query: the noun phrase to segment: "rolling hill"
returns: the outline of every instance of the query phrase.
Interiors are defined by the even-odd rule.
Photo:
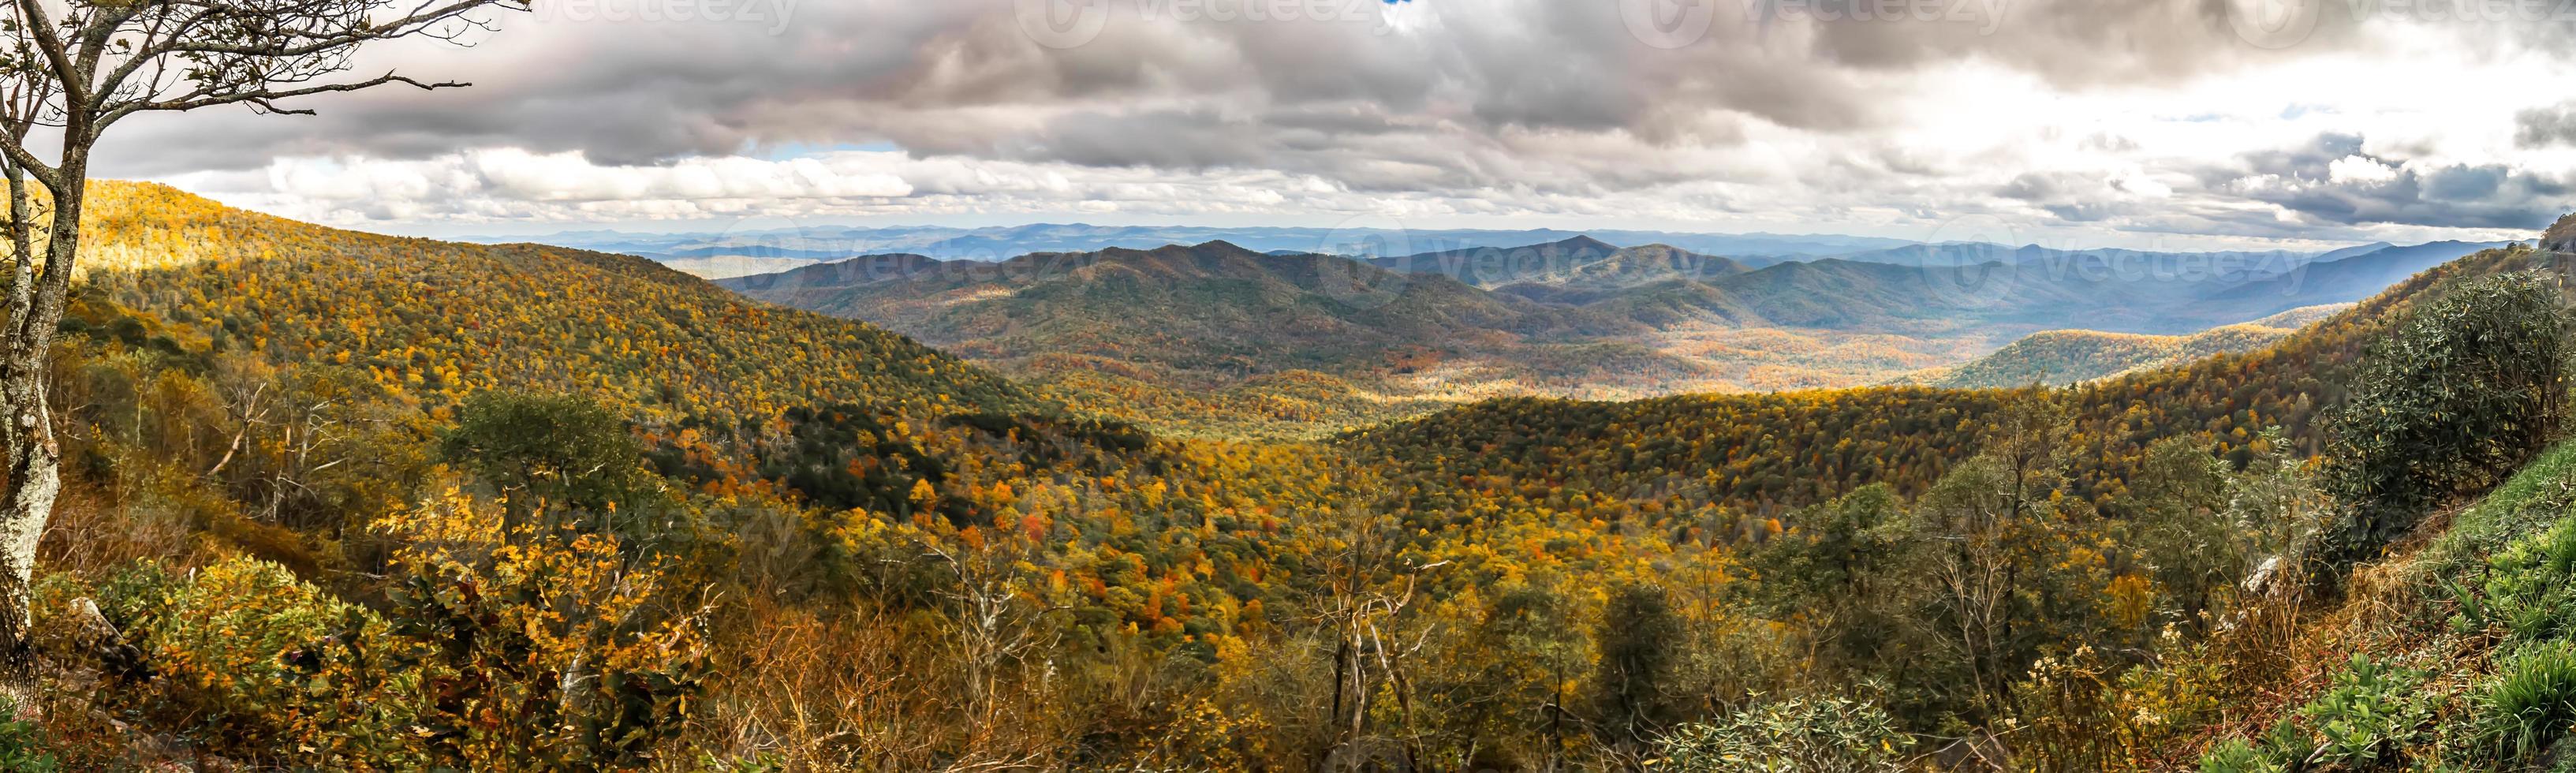
[[[875,322],[1030,381],[1090,396],[1081,401],[1176,432],[1218,425],[1265,435],[1275,430],[1306,434],[1454,402],[1533,388],[1575,392],[1620,381],[1692,383],[1706,378],[1698,365],[1626,342],[1647,332],[1636,322],[1484,291],[1442,275],[1391,272],[1337,257],[1309,254],[1267,255],[1220,241],[1188,247],[1034,254],[990,264],[901,256],[879,256],[718,283],[755,298]]]
[[[2388,275],[2467,244],[2357,250],[2329,262],[2286,253],[2199,254],[2008,249],[1963,245],[1900,248],[1871,259],[1817,258],[1758,266],[1663,245],[1625,248],[1581,236],[1515,248],[1457,249],[1357,261],[1314,253],[1253,251],[1227,242],[1154,249],[1032,254],[992,263],[894,252],[717,282],[761,300],[872,322],[1164,431],[1311,436],[1480,398],[1514,395],[1615,399],[1686,393],[1836,388],[1887,382],[1932,368],[1964,366],[1958,384],[1992,384],[1996,378],[2090,378],[2269,342],[2278,331],[2225,326],[2317,303],[2352,302],[2396,280]],[[2035,333],[2078,328],[2099,334],[2055,333],[1979,366],[1961,365]],[[1890,260],[1907,250],[1991,262],[1908,266]]]
[[[1486,290],[1525,284],[1600,289],[1612,289],[1675,279],[1706,280],[1741,273],[1749,269],[1734,261],[1720,257],[1704,255],[1661,244],[1626,249],[1585,235],[1559,241],[1514,247],[1476,247],[1367,259],[1368,264],[1387,271],[1445,276]]]
[[[1516,249],[1522,246],[1587,236],[1563,230],[1434,229],[1275,227],[1117,226],[1072,223],[964,228],[932,226],[863,227],[818,225],[708,233],[653,234],[612,231],[568,231],[537,237],[468,237],[467,241],[490,243],[534,241],[600,251],[624,253],[673,262],[734,258],[808,262],[833,261],[866,254],[901,252],[992,262],[1037,252],[1088,252],[1111,248],[1150,249],[1164,245],[1226,240],[1259,252],[1350,252],[1353,246],[1374,245],[1392,254],[1487,248]],[[1761,257],[1773,261],[1883,249],[1909,244],[1906,240],[1834,235],[1718,234],[1623,230],[1590,231],[1588,236],[1622,244],[1664,243],[1700,253]]]
[[[1925,268],[1952,268],[1991,263],[2037,266],[2089,263],[2130,266],[2140,270],[2152,268],[2169,271],[2190,268],[2217,275],[2224,281],[2244,281],[2284,273],[2310,261],[2323,260],[2369,252],[2391,246],[2383,243],[2343,249],[2320,254],[2284,250],[2262,251],[2164,252],[2109,248],[2069,250],[2043,247],[2035,244],[2016,247],[1992,243],[1958,242],[1907,245],[1838,254],[1834,256],[1849,260]]]
[[[1623,402],[1517,399],[1486,402],[1347,434],[1341,442],[1402,467],[1437,458],[1439,480],[1424,480],[1423,504],[1466,509],[1478,498],[1510,494],[1487,484],[1534,478],[1559,482],[1549,501],[1565,504],[1593,497],[1645,497],[1660,512],[1692,512],[1719,506],[1767,514],[1818,502],[1865,483],[1889,483],[1908,494],[1932,483],[1958,448],[1973,444],[1979,425],[2003,399],[2004,390],[1884,387],[1777,394],[1685,395]],[[2576,277],[2570,255],[2515,247],[2482,251],[2436,267],[2257,349],[2138,370],[2081,385],[2068,393],[2077,428],[2067,457],[2086,460],[2075,474],[2077,492],[2092,498],[2119,491],[2151,438],[2182,435],[2208,438],[2217,454],[2238,454],[2267,427],[2283,426],[2298,443],[2315,443],[2317,409],[2339,399],[2343,372],[2403,312],[2469,279],[2534,268]],[[2266,322],[2295,322],[2303,313]]]
[[[2347,303],[2299,308],[2250,322],[2218,327],[2190,335],[2165,336],[2080,330],[2046,331],[2031,335],[1979,360],[1908,376],[1904,382],[1951,388],[2005,388],[2035,384],[2062,385],[2101,379],[2143,369],[2173,366],[2219,354],[2247,352],[2268,346],[2311,324],[2349,307]]]
[[[2466,254],[2502,247],[2506,243],[2479,243],[2446,241],[2407,246],[2388,246],[2347,254],[2332,253],[2278,275],[2255,278],[2208,298],[2217,304],[2253,300],[2271,304],[2332,303],[2351,298],[2364,297],[2403,279]]]
[[[2357,301],[2428,267],[2499,244],[2441,242],[2405,247],[2374,245],[2312,259],[2303,253],[2159,253],[2124,250],[2067,251],[1982,245],[1924,245],[1755,267],[1658,245],[1623,250],[1593,240],[1571,240],[1510,251],[1456,251],[1378,262],[1475,277],[1478,285],[1555,305],[1588,307],[1662,328],[1687,317],[1734,326],[1891,333],[1970,329],[2026,332],[2075,327],[2155,335],[2184,334],[2303,307]]]
[[[284,362],[324,362],[355,369],[416,403],[439,408],[483,389],[586,390],[608,396],[650,422],[673,426],[690,421],[724,424],[773,416],[787,406],[819,401],[874,405],[890,414],[932,415],[971,411],[1014,412],[1052,405],[1017,383],[873,325],[753,302],[643,258],[527,244],[481,246],[338,230],[242,211],[158,185],[101,182],[88,214],[103,238],[86,266],[90,280],[74,322],[103,331],[125,329],[217,351],[245,352]]]

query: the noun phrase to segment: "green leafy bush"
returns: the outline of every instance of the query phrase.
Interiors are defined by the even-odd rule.
[[[594,400],[583,396],[482,392],[467,398],[458,411],[457,426],[441,438],[441,457],[493,485],[508,501],[514,522],[541,507],[551,506],[596,514],[622,508],[631,511],[654,496],[656,485],[647,474],[641,447],[620,417]]]
[[[378,657],[402,651],[403,643],[387,636],[388,626],[370,610],[340,600],[302,581],[277,564],[235,557],[177,577],[147,565],[110,581],[106,590],[114,615],[125,617],[156,678],[125,695],[136,710],[186,723],[211,751],[236,757],[331,769],[400,769],[423,763],[409,736],[415,717],[409,697],[420,682],[414,673],[381,667]]]
[[[2285,773],[2288,769],[2285,764],[2269,756],[2246,739],[2230,739],[2214,746],[2203,755],[2200,761],[2200,770],[2204,773]]]
[[[2559,524],[2537,535],[2512,543],[2488,558],[2482,582],[2442,579],[2434,580],[2435,588],[2457,605],[2451,627],[2465,633],[2499,628],[2514,641],[2535,641],[2556,638],[2568,632],[2571,618],[2576,618],[2576,522]]]
[[[1663,770],[1693,773],[1854,773],[1899,770],[1899,754],[1913,742],[1901,732],[1887,713],[1871,703],[1841,698],[1773,700],[1738,712],[1710,724],[1686,723],[1659,740]]]
[[[2352,509],[2347,521],[2325,544],[2326,558],[2339,564],[2366,558],[2394,537],[2411,529],[2423,512],[2461,494],[2484,489],[2529,460],[2553,438],[2565,414],[2568,316],[2555,280],[2533,272],[2495,276],[2467,284],[2414,313],[2396,334],[2372,347],[2365,358],[2346,404],[2328,415],[2332,433],[2324,485]]]
[[[2495,675],[2483,685],[2475,703],[2485,748],[2496,758],[2518,760],[2532,757],[2562,736],[2576,719],[2576,647],[2565,640],[2527,646],[2502,660]]]
[[[2391,667],[2355,653],[2346,670],[2337,675],[2332,688],[2298,712],[2313,723],[2317,750],[2306,756],[2321,761],[2355,767],[2394,758],[2399,751],[2415,742],[2431,715],[2431,706],[2416,694],[2424,680],[2420,673]]]
[[[2300,727],[2295,718],[2286,717],[2277,722],[2258,739],[2230,739],[2217,743],[2205,751],[2200,760],[2201,773],[2284,773],[2300,766],[2317,755],[2320,747],[2315,736]]]
[[[60,759],[50,751],[41,730],[35,723],[17,718],[17,707],[6,698],[0,698],[0,770],[12,773],[52,773],[63,769]]]
[[[376,530],[407,545],[393,556],[397,580],[387,592],[392,630],[421,648],[406,661],[426,675],[416,731],[434,762],[459,769],[491,772],[641,769],[656,761],[689,720],[706,676],[703,616],[663,556],[630,554],[614,536],[528,526],[508,528],[496,507],[453,489],[413,510],[381,521]]]

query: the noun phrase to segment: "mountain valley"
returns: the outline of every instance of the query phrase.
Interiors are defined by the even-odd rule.
[[[2078,252],[1982,245],[1918,246],[1751,264],[1659,244],[1628,247],[1577,236],[1518,247],[1480,247],[1358,259],[1308,253],[1262,253],[1222,241],[1145,250],[1033,253],[994,263],[886,253],[716,281],[754,298],[878,324],[1089,404],[1119,406],[1114,415],[1161,430],[1310,438],[1473,400],[1518,395],[1617,400],[1690,393],[1840,388],[1913,379],[1943,384],[2013,386],[2006,378],[2083,380],[2267,344],[2306,318],[2239,325],[2303,308],[2356,301],[2423,268],[2494,245],[2369,246],[2330,254]],[[1970,363],[1978,358],[2027,359],[2047,349],[2061,365]],[[2081,327],[2093,334],[2046,332]]]

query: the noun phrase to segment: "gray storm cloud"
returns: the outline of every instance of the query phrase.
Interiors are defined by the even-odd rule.
[[[503,31],[466,53],[413,45],[378,61],[477,81],[474,89],[436,94],[378,94],[334,100],[330,113],[287,130],[260,121],[224,120],[228,148],[126,149],[138,170],[251,164],[277,153],[361,152],[407,158],[459,146],[501,143],[542,151],[578,149],[601,161],[638,162],[775,144],[885,140],[924,150],[1115,165],[1247,161],[1170,147],[1249,146],[1239,153],[1303,154],[1276,134],[1320,131],[1333,140],[1346,128],[1268,120],[1361,104],[1396,119],[1359,127],[1362,134],[1489,135],[1502,128],[1622,132],[1643,139],[1710,140],[1688,129],[1712,115],[1740,115],[1799,129],[1838,131],[1880,125],[1892,117],[1874,109],[1898,85],[1872,75],[1938,61],[1983,57],[2071,84],[2184,78],[2265,53],[2231,36],[2214,1],[2128,3],[1955,0],[1970,18],[1833,22],[1816,17],[1870,1],[1812,4],[1791,0],[1705,0],[1711,27],[1691,45],[1667,51],[1640,43],[1619,0],[1414,0],[1394,7],[1371,0],[1089,0],[1108,14],[1096,37],[1064,49],[1035,43],[1015,1],[785,3],[789,21],[697,19],[688,22],[574,18],[561,0],[544,0],[537,13],[502,16]],[[1241,18],[1247,6],[1298,7],[1306,17],[1256,23]],[[160,130],[197,132],[212,122],[190,116]],[[1174,101],[1202,107],[1189,121],[1157,105]]]
[[[656,165],[696,157],[890,144],[918,157],[1177,171],[1258,170],[1362,191],[1585,196],[1698,182],[1885,190],[1886,180],[1959,173],[1966,162],[1913,153],[1886,140],[1918,119],[1925,72],[1970,65],[2072,91],[2151,87],[2223,76],[2234,69],[2366,47],[2356,20],[2330,3],[2296,29],[2294,45],[2249,37],[2237,0],[1415,0],[979,0],[922,3],[881,0],[584,0],[590,7],[542,0],[536,13],[502,17],[502,31],[465,52],[427,45],[374,52],[367,64],[475,81],[475,88],[429,93],[378,92],[328,101],[319,117],[282,119],[227,113],[140,121],[109,147],[108,173],[141,176],[263,168],[279,157],[342,156],[408,160],[482,147],[577,153],[597,165]],[[2135,207],[2037,178],[2000,195],[2072,219],[2102,219]],[[2565,114],[2534,116],[2529,136],[2553,142],[2564,135]],[[2338,210],[2306,194],[2270,200],[2321,217]],[[639,13],[648,7],[693,9],[686,23]],[[1067,33],[1031,9],[1077,20]],[[1682,45],[1653,24],[1678,19]],[[1782,148],[1779,136],[1808,138],[1807,148]]]

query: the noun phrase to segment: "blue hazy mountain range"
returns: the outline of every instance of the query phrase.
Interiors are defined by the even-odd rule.
[[[948,260],[1000,261],[1030,253],[1094,251],[1111,248],[1144,249],[1222,240],[1255,252],[1396,255],[1471,248],[1508,248],[1559,241],[1583,235],[1622,245],[1663,244],[1699,253],[1756,258],[1763,265],[1785,258],[1833,255],[1901,247],[1915,243],[1898,239],[1834,235],[1716,234],[1624,230],[1480,229],[1405,230],[1370,228],[1143,226],[1101,226],[1075,223],[973,228],[926,226],[877,227],[831,226],[744,231],[658,234],[595,230],[566,232],[536,237],[465,237],[461,240],[482,243],[529,242],[638,255],[668,262],[725,257],[770,260],[835,260],[870,254],[903,253]]]
[[[1441,273],[1490,291],[1514,284],[1544,287],[1553,301],[1662,278],[1677,268],[1703,282],[1791,263],[1886,265],[1913,269],[1928,286],[1977,283],[1997,265],[2023,277],[2049,276],[2042,284],[2099,290],[2130,285],[2194,286],[2196,302],[2236,309],[2272,306],[2290,299],[2337,301],[2364,296],[2424,268],[2496,243],[2438,242],[2408,246],[2375,243],[2328,250],[2167,252],[2109,248],[2074,250],[1968,242],[1930,244],[1887,238],[1821,234],[1728,234],[1630,230],[1309,228],[1305,227],[1111,226],[1074,223],[968,228],[937,226],[833,226],[664,234],[600,230],[564,232],[542,237],[469,239],[479,241],[531,241],[643,256],[707,278],[751,277],[865,257],[996,264],[1026,255],[1088,253],[1112,249],[1144,250],[1221,241],[1253,253],[1343,255],[1398,273]],[[1585,265],[1595,257],[1619,258],[1599,265]]]
[[[2430,266],[2500,244],[2449,242],[2338,251],[2171,253],[1977,245],[1914,245],[1758,263],[1658,244],[1626,246],[1579,234],[1553,242],[1386,255],[1254,250],[1229,241],[1078,252],[1035,252],[1000,262],[944,259],[917,253],[876,254],[835,261],[801,261],[793,268],[718,280],[722,286],[773,302],[877,322],[934,343],[967,342],[1050,319],[1123,320],[1150,309],[1153,325],[1212,331],[1203,343],[1215,349],[1276,335],[1259,309],[1301,298],[1295,307],[1382,316],[1400,300],[1422,305],[1396,318],[1449,320],[1445,330],[1484,329],[1482,338],[1643,343],[1680,331],[1787,329],[1997,344],[2028,332],[2079,327],[2113,332],[2170,335],[2267,317],[2291,309],[2359,300]],[[1022,355],[1051,353],[1034,341]]]

